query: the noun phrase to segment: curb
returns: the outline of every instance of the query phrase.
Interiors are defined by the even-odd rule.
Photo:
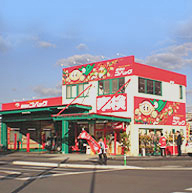
[[[142,167],[130,166],[108,165],[91,165],[75,164],[68,164],[52,163],[36,162],[20,161],[13,161],[12,164],[15,165],[36,166],[53,167],[70,168],[76,168],[93,169],[143,169]]]
[[[155,170],[162,171],[166,170],[173,171],[192,171],[192,167],[180,167],[176,168],[170,167],[145,167],[129,166],[111,165],[92,165],[74,164],[69,164],[51,163],[38,162],[20,161],[13,161],[12,164],[15,165],[32,166],[39,166],[60,168],[73,168],[90,169],[109,169],[130,170]]]

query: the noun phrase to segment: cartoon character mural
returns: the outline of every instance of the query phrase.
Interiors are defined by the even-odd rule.
[[[132,65],[131,61],[129,57],[125,58],[115,59],[112,60],[100,62],[78,66],[71,67],[63,69],[63,84],[75,84],[96,80],[100,80],[104,79],[115,78],[130,75],[132,74]]]
[[[137,124],[145,124],[162,125],[166,125],[164,124],[171,125],[185,125],[185,105],[184,103],[180,103],[167,101],[152,99],[137,97],[135,97],[134,119],[136,125]]]

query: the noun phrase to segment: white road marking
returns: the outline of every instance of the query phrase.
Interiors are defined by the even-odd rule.
[[[83,172],[71,172],[55,174],[48,174],[36,176],[26,177],[5,177],[5,178],[17,180],[24,181],[28,180],[39,179],[49,177],[63,176],[68,175],[72,175],[87,174],[92,173],[94,172],[92,171],[87,171]],[[93,171],[96,172],[96,173],[103,172],[108,172],[118,170],[120,169],[111,169],[109,170],[99,170]]]
[[[6,169],[14,170],[19,171],[17,170],[30,171],[28,170],[33,171],[42,171],[40,170],[32,169],[28,168],[30,169],[22,168],[6,168]],[[0,167],[0,171],[3,171],[1,169]],[[5,168],[4,168],[4,169],[5,169]]]
[[[45,165],[45,167],[39,166],[23,166],[23,168],[28,168],[41,169],[50,169],[50,167],[46,167]]]
[[[186,188],[188,189],[184,189],[187,191],[192,191],[192,188]]]
[[[0,172],[11,174],[21,174],[21,172],[10,171],[4,170],[0,170]]]
[[[65,172],[72,171],[77,172],[74,170],[69,169],[63,168],[65,169],[60,168],[56,168],[50,169],[52,168],[46,168],[46,169],[44,167],[44,170],[40,169],[39,170],[37,169],[32,169],[29,167],[27,168],[0,168],[0,172],[3,171],[1,172],[5,171],[1,169],[9,169],[9,173],[13,173],[16,174],[16,173],[20,174],[22,173],[18,171],[20,171],[24,172],[23,175],[29,174],[30,176],[30,173],[26,173],[25,171],[36,172],[46,172],[46,170],[47,169],[48,171],[47,172],[63,173]],[[15,171],[10,171],[13,170]],[[17,171],[19,172],[16,172]]]

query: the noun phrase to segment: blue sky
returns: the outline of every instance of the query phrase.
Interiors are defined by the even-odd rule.
[[[7,0],[0,0],[0,103],[11,102],[18,100],[57,96],[61,95],[62,64],[64,66],[91,62],[125,56],[134,55],[137,60],[147,64],[175,71],[187,75],[188,80],[187,95],[188,110],[192,110],[192,88],[191,84],[192,78],[192,0],[133,0],[120,0],[116,1],[110,0],[99,0],[95,1],[81,0],[82,1],[74,0],[69,1],[63,0],[19,0],[15,1]]]

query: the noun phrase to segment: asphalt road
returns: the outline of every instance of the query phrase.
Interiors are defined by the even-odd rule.
[[[122,192],[129,193],[171,193],[192,192],[192,171],[178,171],[174,170],[169,171],[139,170],[116,170],[112,169],[106,170],[74,169],[57,168],[49,167],[20,166],[2,163],[0,165],[0,193],[118,193]]]

